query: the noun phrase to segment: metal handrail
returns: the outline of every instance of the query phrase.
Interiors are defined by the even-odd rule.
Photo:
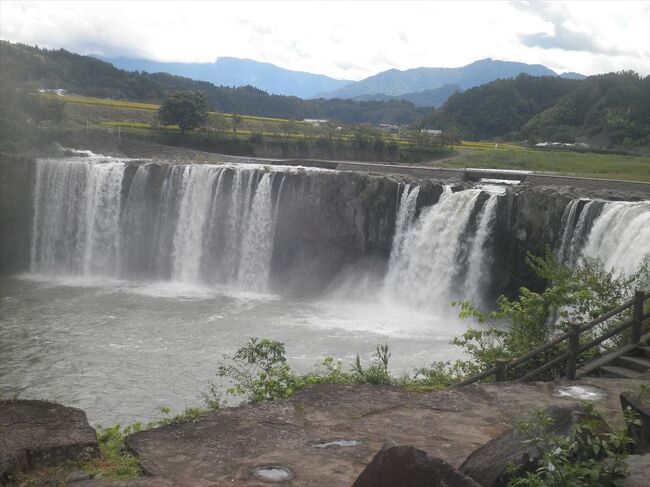
[[[643,314],[643,307],[646,300],[650,299],[650,294],[637,289],[634,298],[607,312],[586,324],[582,325],[574,325],[571,331],[564,333],[537,347],[522,356],[509,361],[498,358],[496,366],[482,372],[464,380],[456,385],[462,386],[468,385],[493,376],[498,380],[505,380],[505,371],[515,368],[538,356],[542,353],[555,347],[566,340],[570,341],[569,350],[543,364],[543,365],[521,377],[518,381],[527,381],[550,369],[565,360],[568,360],[566,377],[571,380],[575,379],[576,366],[579,355],[627,329],[632,327],[632,341],[635,345],[640,340],[642,323],[650,317],[650,312]],[[629,309],[633,307],[633,318],[610,330],[588,343],[583,345],[579,343],[580,334],[593,328],[607,320]]]

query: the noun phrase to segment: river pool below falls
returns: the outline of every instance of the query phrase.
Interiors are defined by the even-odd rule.
[[[91,424],[123,424],[160,417],[160,407],[167,406],[177,413],[187,406],[202,406],[201,392],[206,391],[224,354],[232,354],[251,337],[266,337],[285,342],[290,365],[301,372],[311,370],[327,356],[342,360],[347,370],[358,352],[364,362],[369,361],[377,343],[388,343],[392,354],[390,364],[392,372],[397,375],[438,360],[451,360],[460,356],[460,350],[448,342],[466,327],[456,319],[457,311],[451,308],[446,316],[417,312],[377,298],[352,302],[338,299],[298,300],[267,294],[258,294],[189,286],[170,282],[148,283],[76,278],[45,278],[30,274],[0,280],[1,309],[0,344],[0,388],[4,395],[51,400],[85,410]]]

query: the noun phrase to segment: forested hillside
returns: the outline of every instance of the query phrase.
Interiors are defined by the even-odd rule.
[[[272,95],[252,87],[229,88],[162,73],[129,72],[117,69],[110,64],[91,57],[74,54],[62,49],[51,50],[0,41],[0,81],[3,86],[17,86],[28,89],[64,89],[70,93],[89,96],[160,102],[169,91],[180,90],[197,90],[205,94],[212,109],[216,111],[272,117],[297,119],[310,118],[325,118],[347,123],[386,123],[409,124],[421,118],[428,110],[400,100],[359,102],[348,100],[305,100],[295,97]]]
[[[513,140],[573,142],[578,139],[592,140],[597,139],[607,147],[620,146],[632,147],[647,145],[650,141],[650,77],[642,78],[634,72],[627,71],[593,76],[581,80],[521,75],[514,79],[499,80],[453,95],[440,109],[432,111],[421,121],[421,126],[427,128],[456,129],[464,138],[479,139],[501,138]]]

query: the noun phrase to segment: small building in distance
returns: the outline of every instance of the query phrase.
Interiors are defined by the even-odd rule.
[[[54,94],[55,94],[59,96],[64,96],[68,94],[66,90],[64,89],[41,89],[37,90],[41,93]]]
[[[431,135],[441,135],[442,131],[443,130],[433,129],[421,129],[421,133],[423,133]]]
[[[325,119],[309,119],[305,118],[307,119],[303,119],[303,122],[309,123],[315,126],[320,126],[321,124],[325,124],[329,122],[329,120]]]
[[[536,144],[535,143],[535,147],[544,148],[570,148],[585,149],[589,149],[590,146],[586,143],[573,143],[551,142],[541,142]]]
[[[385,123],[380,123],[379,126],[381,128],[387,130],[391,132],[397,132],[401,129],[400,128],[398,125]]]

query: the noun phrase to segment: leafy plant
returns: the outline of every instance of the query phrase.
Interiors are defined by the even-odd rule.
[[[380,345],[378,344],[371,364],[365,370],[362,366],[360,358],[358,354],[352,367],[353,374],[356,375],[357,383],[365,383],[377,385],[386,384],[390,384],[392,381],[388,368],[388,364],[391,354],[389,353],[387,344]]]
[[[397,383],[397,380],[391,377],[388,366],[391,355],[387,344],[378,345],[369,365],[364,366],[358,354],[349,372],[344,371],[342,362],[327,356],[313,371],[306,374],[297,374],[290,367],[287,362],[284,344],[275,340],[264,338],[252,338],[232,356],[225,355],[224,359],[228,362],[218,364],[217,377],[227,379],[233,384],[226,389],[226,394],[240,397],[253,402],[268,401],[289,397],[308,386],[318,384],[386,384]],[[218,409],[224,404],[219,393],[220,389],[215,383],[210,383],[208,390],[201,395],[209,409]]]
[[[143,473],[141,465],[138,459],[125,449],[124,441],[127,436],[138,431],[142,430],[142,424],[138,422],[123,428],[119,424],[111,427],[104,428],[101,426],[97,426],[97,439],[99,446],[100,457],[91,460],[81,467],[93,476],[101,472],[103,477],[107,479],[125,479],[139,477]]]
[[[468,302],[456,302],[462,319],[472,318],[480,324],[481,328],[470,327],[459,337],[453,338],[452,343],[464,349],[470,360],[454,362],[452,372],[470,375],[493,366],[497,358],[511,359],[522,355],[539,345],[568,330],[571,323],[585,323],[616,307],[632,296],[635,288],[648,286],[648,259],[635,274],[629,276],[615,277],[613,270],[607,270],[599,260],[585,257],[573,268],[558,263],[551,252],[547,252],[542,258],[528,254],[527,261],[536,274],[552,284],[540,294],[525,288],[520,289],[518,298],[513,300],[501,295],[497,302],[497,309],[491,312],[484,312]],[[518,369],[520,374],[535,368],[559,352],[554,349]],[[582,340],[589,340],[613,324],[609,321],[580,336]],[[547,377],[552,378],[558,373],[558,369],[547,372]],[[614,341],[602,346],[614,346],[618,343]],[[599,353],[597,348],[591,353]]]
[[[563,436],[550,433],[548,426],[552,424],[552,420],[545,411],[537,411],[533,419],[520,424],[518,430],[528,436],[526,442],[537,446],[543,453],[534,472],[528,472],[522,475],[511,464],[509,473],[513,478],[508,482],[508,487],[597,487],[616,486],[627,474],[625,460],[631,441],[624,428],[615,432],[607,432],[602,429],[602,421],[591,404],[584,403],[585,415]]]

